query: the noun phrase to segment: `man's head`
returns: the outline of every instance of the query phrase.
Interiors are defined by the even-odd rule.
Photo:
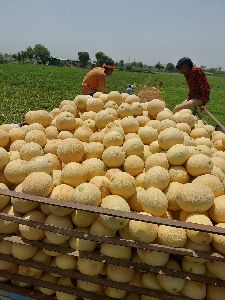
[[[112,73],[115,67],[114,62],[112,59],[110,59],[104,63],[103,67],[105,70],[105,72],[106,76],[110,76]]]
[[[176,66],[176,69],[181,73],[185,75],[186,74],[190,73],[193,66],[193,63],[190,58],[186,57],[182,57],[184,58],[181,58],[178,62]]]

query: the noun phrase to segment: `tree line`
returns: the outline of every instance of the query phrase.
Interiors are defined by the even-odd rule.
[[[49,50],[44,45],[38,44],[33,47],[29,46],[26,49],[11,55],[7,54],[3,55],[0,54],[0,64],[8,61],[12,58],[17,61],[23,63],[28,62],[35,62],[41,64],[45,64],[54,60],[55,58],[52,57]],[[116,67],[120,70],[135,71],[150,70],[154,68],[160,71],[165,71],[174,72],[176,71],[175,67],[171,62],[164,66],[159,61],[155,66],[151,66],[145,65],[141,62],[132,61],[134,62],[125,63],[123,59],[118,62],[115,62]],[[112,59],[102,51],[98,51],[95,55],[95,60],[91,61],[89,53],[85,51],[78,51],[78,60],[69,60],[77,63],[74,65],[84,68],[90,66],[101,66]]]
[[[26,49],[13,54],[4,54],[4,55],[0,53],[0,63],[5,63],[11,59],[13,59],[17,61],[22,63],[27,62],[36,62],[40,64],[45,64],[49,62],[53,58],[51,55],[49,50],[45,46],[40,44],[36,44],[33,48],[30,46],[26,48]],[[78,60],[70,60],[72,61],[76,61],[79,63],[78,67],[87,67],[90,63],[91,61],[89,53],[84,51],[82,52],[78,52]],[[97,66],[101,66],[105,63],[112,60],[109,56],[104,53],[100,51],[95,54],[95,56],[96,60],[92,62]]]
[[[33,47],[29,46],[25,50],[12,54],[0,54],[0,63],[5,63],[10,62],[13,60],[21,63],[30,62],[34,62],[40,64],[51,64],[51,61],[56,60],[61,60],[52,57],[50,51],[43,44],[37,44]],[[143,71],[155,71],[177,72],[176,68],[174,64],[170,62],[166,64],[162,64],[161,62],[157,62],[154,66],[150,66],[137,61],[130,62],[126,62],[123,60],[119,60],[121,61],[115,62],[117,69],[121,70],[142,72]],[[108,55],[101,51],[98,51],[95,55],[95,60],[91,60],[89,53],[85,51],[78,51],[78,57],[76,60],[68,59],[68,65],[85,68],[86,67],[102,66],[105,63],[112,60]],[[215,74],[225,75],[225,73],[221,67],[217,68],[208,68],[205,66],[200,66],[204,71]]]
[[[20,62],[24,62],[28,60],[30,61],[34,61],[34,60],[38,63],[42,64],[46,64],[49,61],[50,57],[50,52],[45,46],[40,44],[36,44],[33,48],[30,46],[26,48],[26,49],[12,55],[12,57],[16,60]]]

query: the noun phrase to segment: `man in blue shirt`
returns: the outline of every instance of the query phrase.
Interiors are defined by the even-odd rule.
[[[126,90],[126,94],[127,93],[130,95],[134,93],[135,85],[133,85],[129,84]]]

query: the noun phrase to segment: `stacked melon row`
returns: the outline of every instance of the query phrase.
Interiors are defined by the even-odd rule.
[[[142,104],[136,95],[128,95],[113,91],[108,94],[96,93],[93,97],[79,95],[73,100],[63,100],[59,107],[49,112],[42,110],[28,112],[25,116],[26,125],[20,127],[4,124],[0,126],[0,188],[13,190],[33,195],[53,198],[62,201],[74,202],[129,212],[220,227],[225,228],[225,133],[216,132],[213,126],[203,124],[187,109],[174,114],[166,107],[164,102],[158,99]],[[125,239],[202,251],[209,253],[217,252],[225,255],[225,236],[148,223],[86,212],[23,200],[0,195],[0,207],[1,213],[68,229],[75,229],[82,232],[111,237],[118,236]],[[2,240],[0,244],[0,253],[11,254],[15,257],[24,260],[29,259],[65,269],[76,269],[89,276],[101,276],[118,282],[127,283],[194,299],[220,300],[224,299],[225,289],[150,272],[144,273],[132,269],[76,257],[47,250],[42,250],[26,245],[17,244]],[[19,235],[28,240],[38,240],[49,244],[60,245],[82,251],[97,251],[107,256],[145,263],[152,266],[163,266],[176,271],[183,271],[207,276],[225,281],[225,262],[207,260],[202,258],[184,257],[178,262],[165,253],[95,242],[62,235],[23,225],[0,220],[0,233]],[[63,285],[74,286],[70,279],[47,273],[33,268],[0,260],[0,269]],[[145,300],[156,299],[149,296],[128,293],[124,291],[78,280],[77,287],[85,291],[89,291],[119,299],[131,299]],[[76,296],[56,292],[56,299],[76,299]],[[38,288],[44,293],[50,295],[55,294],[53,290]],[[8,280],[1,277],[2,282]],[[25,285],[17,282],[14,284]]]

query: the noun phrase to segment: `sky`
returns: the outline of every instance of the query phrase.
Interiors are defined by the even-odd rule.
[[[43,44],[48,48],[52,56],[57,57],[76,59],[78,51],[88,51],[92,60],[97,51],[102,51],[117,61],[122,59],[126,62],[139,61],[153,66],[159,61],[163,64],[170,62],[175,64],[182,56],[189,56],[197,66],[203,65],[209,67],[221,67],[225,70],[225,0],[101,0],[0,0],[0,53],[14,53],[39,43]]]

